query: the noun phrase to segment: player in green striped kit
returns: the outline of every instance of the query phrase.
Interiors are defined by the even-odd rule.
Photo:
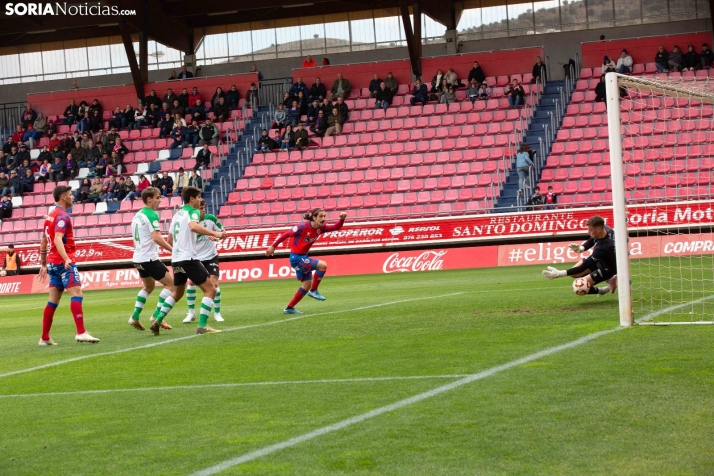
[[[158,246],[170,252],[173,247],[165,241],[161,234],[159,226],[159,217],[156,211],[159,207],[161,194],[157,188],[147,187],[140,196],[145,206],[133,217],[131,226],[135,249],[133,259],[134,265],[138,270],[144,285],[141,291],[137,295],[133,314],[129,319],[128,324],[139,330],[145,330],[139,319],[144,306],[148,297],[155,288],[156,281],[160,282],[164,287],[159,297],[158,303],[152,319],[152,324],[160,312],[166,298],[172,295],[173,289],[173,282],[167,268],[159,259]],[[172,329],[165,321],[162,325],[164,329]]]
[[[209,277],[209,273],[198,258],[196,251],[196,241],[198,235],[206,235],[221,240],[226,236],[225,230],[211,231],[200,225],[200,213],[198,209],[201,197],[201,190],[195,187],[183,187],[181,194],[184,206],[174,215],[170,227],[169,243],[172,247],[172,265],[174,276],[174,292],[164,302],[156,321],[149,327],[154,335],[159,335],[161,322],[185,293],[187,283],[189,279],[203,291],[204,295],[202,299],[197,334],[220,332],[207,326],[207,322],[214,305],[214,298],[216,294],[216,289]]]
[[[205,235],[199,235],[196,244],[196,251],[199,259],[209,273],[210,279],[213,283],[216,289],[216,295],[214,299],[214,317],[215,321],[220,322],[224,321],[220,311],[221,307],[221,293],[219,285],[219,280],[220,274],[218,256],[214,240]],[[205,228],[212,231],[220,231],[224,229],[221,224],[214,215],[206,214],[206,204],[205,200],[201,199],[199,204],[200,218],[199,224]],[[182,322],[186,324],[196,320],[195,308],[196,294],[196,285],[189,281],[186,292],[187,302],[189,310],[187,316]]]

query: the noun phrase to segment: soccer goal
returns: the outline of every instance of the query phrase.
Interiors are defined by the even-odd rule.
[[[711,228],[714,223],[714,181],[711,176],[714,171],[714,82],[690,72],[665,74],[654,77],[631,77],[609,72],[606,76],[606,95],[614,224],[617,254],[620,321],[624,327],[634,323],[654,325],[685,324],[714,324],[714,235]]]

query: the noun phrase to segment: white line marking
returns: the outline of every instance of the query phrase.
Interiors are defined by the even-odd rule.
[[[670,306],[666,308],[650,313],[635,321],[637,323],[646,322],[666,313],[680,308],[685,307],[696,304],[714,298],[714,294],[709,296],[703,297],[696,300],[681,304]]]
[[[0,395],[0,399],[7,398],[20,398],[54,396],[67,396],[100,394],[134,392],[143,392],[173,390],[187,390],[217,388],[273,386],[316,384],[374,382],[437,379],[456,379],[466,377],[468,374],[455,374],[453,375],[398,376],[333,379],[277,381],[229,383],[172,386],[158,387],[130,388],[93,390],[38,393]]]
[[[53,367],[64,364],[102,356],[119,354],[137,350],[150,348],[171,343],[199,337],[198,333],[190,335],[156,342],[139,346],[98,353],[79,356],[72,358],[49,363],[33,367],[13,371],[0,374],[0,378],[8,377]],[[435,299],[465,294],[468,292],[459,292],[442,295],[431,296],[395,301],[348,309],[312,314],[305,314],[280,320],[223,329],[222,332],[228,332],[259,327],[270,326],[307,318],[370,309],[415,301]]]
[[[397,410],[455,389],[478,380],[483,379],[512,368],[583,344],[623,329],[623,327],[618,327],[613,329],[592,333],[581,338],[562,345],[553,347],[463,378],[456,381],[376,409],[315,430],[279,443],[273,444],[226,461],[205,469],[192,473],[191,476],[207,476],[215,474],[229,468],[245,463],[316,438],[351,426],[386,413]],[[638,321],[650,319],[669,311],[699,302],[714,297],[713,295],[690,302],[666,308],[644,316]]]
[[[225,461],[211,467],[192,473],[191,476],[206,476],[215,474],[224,470],[262,457],[316,438],[351,426],[386,413],[394,411],[455,389],[478,380],[483,379],[512,368],[583,344],[623,328],[619,328],[597,332],[565,344],[549,348],[510,362],[468,376],[456,381],[396,402],[318,429],[276,444],[271,445]]]

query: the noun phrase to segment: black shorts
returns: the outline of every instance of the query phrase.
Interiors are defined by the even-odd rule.
[[[161,280],[165,277],[168,272],[168,269],[164,263],[158,260],[151,261],[139,263],[134,263],[135,268],[139,271],[140,278],[152,278],[157,281]]]
[[[6,276],[14,276],[18,275],[18,271],[16,270],[6,270]]]
[[[182,286],[186,284],[189,279],[195,284],[199,286],[206,282],[209,277],[209,273],[200,261],[196,260],[188,260],[190,261],[173,262],[172,266],[174,274],[174,286]]]
[[[215,276],[219,277],[220,273],[218,257],[217,256],[209,260],[201,261],[203,265],[208,272],[210,276]]]
[[[592,279],[594,284],[597,284],[606,281],[610,279],[617,274],[616,270],[611,270],[602,265],[599,261],[596,265],[596,269],[590,274],[591,279]]]

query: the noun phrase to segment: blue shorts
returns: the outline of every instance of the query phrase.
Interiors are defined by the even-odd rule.
[[[60,291],[77,286],[81,286],[81,279],[80,274],[75,264],[71,264],[69,270],[65,269],[64,264],[54,264],[48,263],[47,268],[48,276],[50,277],[49,286],[59,289]]]
[[[312,280],[312,271],[316,270],[319,260],[314,258],[310,258],[306,255],[299,255],[290,253],[290,265],[295,270],[297,279],[302,282]]]

